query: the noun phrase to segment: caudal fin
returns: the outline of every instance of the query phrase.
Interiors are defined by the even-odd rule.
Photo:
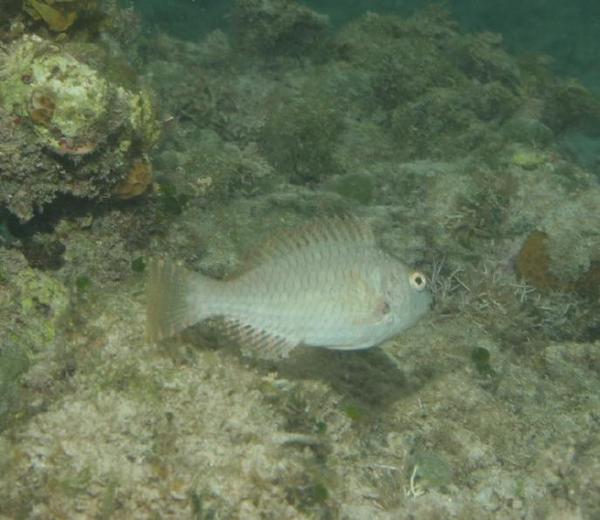
[[[156,258],[149,261],[147,268],[147,278],[146,295],[147,299],[146,322],[146,336],[149,341],[154,342],[175,334],[194,323],[199,318],[195,315],[195,310],[190,297],[196,285],[193,274],[180,265],[168,259],[162,258]]]

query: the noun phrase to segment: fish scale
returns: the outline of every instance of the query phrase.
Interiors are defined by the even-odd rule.
[[[168,259],[152,259],[148,265],[147,306],[147,335],[152,342],[174,334],[188,326],[212,318],[222,318],[228,334],[236,337],[245,351],[262,357],[284,357],[297,345],[348,350],[370,348],[394,336],[417,321],[430,308],[431,298],[424,275],[411,269],[378,248],[371,230],[367,225],[353,218],[334,218],[322,221],[271,240],[258,250],[243,272],[230,280],[220,281],[187,270],[182,266]]]

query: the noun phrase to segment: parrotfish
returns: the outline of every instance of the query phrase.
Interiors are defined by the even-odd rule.
[[[371,228],[356,218],[335,218],[321,221],[271,240],[259,250],[241,273],[227,280],[217,280],[191,271],[166,257],[149,260],[147,291],[147,336],[150,341],[157,341],[180,332],[187,327],[211,318],[221,318],[226,331],[237,338],[244,352],[267,358],[285,357],[297,346],[319,347],[342,350],[364,349],[379,345],[414,324],[430,307],[432,300],[425,275],[410,268],[378,247]]]

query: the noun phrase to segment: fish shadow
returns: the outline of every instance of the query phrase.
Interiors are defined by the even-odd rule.
[[[290,380],[320,380],[342,397],[344,407],[349,415],[369,416],[379,414],[394,403],[417,391],[424,384],[422,380],[418,383],[398,367],[382,349],[378,348],[356,351],[340,351],[312,348],[299,348],[289,358],[278,363],[276,368],[280,376]]]
[[[233,356],[242,360],[245,365],[252,366],[266,374],[276,372],[279,378],[295,381],[321,381],[342,398],[342,406],[350,416],[359,415],[361,419],[378,416],[397,401],[404,399],[418,391],[436,376],[433,372],[425,371],[415,372],[402,370],[381,347],[362,350],[345,351],[308,347],[299,347],[293,350],[288,358],[275,361],[253,357],[244,356],[239,346],[224,338],[219,332],[219,327],[203,326],[191,327],[184,335],[190,343],[214,350],[219,350],[226,356]]]

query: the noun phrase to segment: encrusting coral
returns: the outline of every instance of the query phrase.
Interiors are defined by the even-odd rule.
[[[3,48],[0,57],[0,116],[6,138],[2,140],[1,151],[7,159],[0,166],[0,175],[3,185],[0,201],[22,220],[30,219],[34,212],[55,198],[59,192],[91,198],[111,196],[116,191],[116,186],[125,181],[137,164],[147,163],[146,154],[158,138],[160,128],[150,94],[144,90],[135,91],[124,87],[87,63],[86,57],[93,56],[98,50],[92,45],[59,44],[34,35],[25,35]],[[130,196],[143,193],[137,180],[138,188]]]
[[[516,261],[517,274],[538,290],[565,289],[566,285],[557,278],[554,274],[550,272],[550,259],[547,248],[548,235],[541,231],[535,230],[526,239]]]

